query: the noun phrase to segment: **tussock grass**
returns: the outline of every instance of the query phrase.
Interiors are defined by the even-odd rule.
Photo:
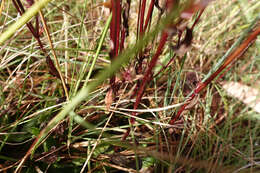
[[[30,172],[86,172],[146,172],[255,172],[259,170],[260,148],[259,114],[238,100],[227,95],[222,86],[222,82],[236,81],[259,89],[260,62],[259,58],[260,44],[259,37],[240,59],[233,63],[231,69],[225,72],[223,77],[214,81],[195,98],[174,125],[169,125],[169,121],[178,111],[188,95],[237,40],[259,14],[260,4],[257,0],[247,1],[243,0],[233,1],[214,1],[206,8],[194,30],[191,49],[183,56],[178,56],[165,68],[175,53],[169,42],[177,42],[175,37],[167,41],[154,70],[157,75],[148,84],[137,110],[138,116],[134,124],[129,123],[135,101],[132,97],[137,81],[142,78],[142,74],[135,75],[135,55],[149,43],[151,48],[148,52],[150,59],[155,52],[160,38],[160,31],[165,25],[165,15],[158,21],[159,10],[155,9],[150,32],[137,42],[136,25],[138,2],[133,0],[129,19],[130,35],[126,39],[126,53],[121,54],[119,59],[112,62],[109,57],[110,48],[109,27],[111,16],[101,1],[64,1],[59,0],[48,3],[42,10],[54,48],[52,49],[44,32],[41,38],[48,55],[54,60],[51,51],[55,51],[59,61],[61,72],[67,85],[69,99],[66,100],[61,80],[49,74],[49,68],[45,61],[46,56],[41,50],[36,40],[22,22],[16,32],[7,39],[0,39],[0,166],[0,170]],[[0,36],[20,17],[10,1],[2,0],[0,8]],[[108,111],[107,97],[110,87],[109,78],[115,73],[119,86]],[[124,72],[129,72],[130,80],[124,81]],[[130,134],[125,141],[121,139],[130,128]],[[143,66],[148,66],[149,58],[144,61]],[[189,21],[188,26],[192,25],[194,21]],[[38,144],[32,146],[34,140]]]

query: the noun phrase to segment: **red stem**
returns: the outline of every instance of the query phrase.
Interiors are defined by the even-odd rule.
[[[40,32],[38,30],[37,32],[37,28],[40,28],[37,25],[39,25],[38,21],[36,20],[36,29],[34,28],[31,22],[26,23],[26,25],[29,29],[32,34],[37,41],[39,45],[41,50],[45,53],[46,53],[46,51],[43,46],[42,41],[41,43],[40,37],[38,33]],[[13,3],[15,7],[20,14],[20,15],[24,15],[23,14],[25,11],[21,2],[19,1],[21,0],[14,1],[16,0],[12,0]],[[37,16],[36,17],[37,19]]]
[[[144,28],[144,32],[145,32],[149,23],[150,23],[153,11],[155,2],[155,0],[151,0],[151,1],[148,11],[146,19]]]
[[[173,56],[165,66],[163,67],[162,68],[159,72],[156,72],[158,73],[154,75],[154,79],[155,78],[165,69],[173,62],[174,58],[176,55],[175,53]]]
[[[143,32],[144,15],[146,6],[146,0],[143,0],[142,3],[141,11],[140,22],[139,31],[140,29],[140,35],[143,35],[144,30]]]
[[[201,16],[205,9],[204,7],[202,10],[201,9],[198,17],[197,17],[192,26],[191,28],[192,32],[195,26],[198,22]]]
[[[119,0],[111,0],[112,15],[112,19],[110,25],[110,38],[113,45],[111,46],[110,57],[112,61],[118,54],[119,52],[120,37],[121,23],[121,1]],[[114,92],[115,94],[116,90],[115,81],[115,76],[111,77],[110,82],[111,88]],[[120,43],[123,44],[123,42]]]
[[[111,57],[112,59],[118,55],[119,51],[119,45],[120,35],[121,17],[121,5],[120,0],[112,0],[112,20],[110,26],[110,38],[113,44],[111,52]]]
[[[156,64],[159,57],[162,52],[164,46],[166,42],[168,37],[168,33],[167,32],[163,32],[162,36],[160,40],[159,45],[156,52],[151,61],[145,74],[144,75],[141,85],[137,93],[137,95],[136,100],[134,105],[134,109],[138,109],[137,108],[143,95],[145,87],[147,83],[151,78],[152,74],[152,70]],[[133,118],[131,118],[130,122],[133,124],[135,121],[135,119]],[[136,114],[135,112],[131,115],[135,116]]]

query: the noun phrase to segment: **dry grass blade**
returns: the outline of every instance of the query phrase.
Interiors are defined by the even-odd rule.
[[[39,11],[40,16],[43,24],[44,28],[45,31],[50,45],[55,61],[57,66],[57,70],[59,74],[59,76],[62,82],[63,87],[67,100],[69,100],[69,96],[67,87],[65,81],[61,72],[61,70],[59,62],[55,51],[53,45],[50,35],[49,30],[43,15],[41,11]]]

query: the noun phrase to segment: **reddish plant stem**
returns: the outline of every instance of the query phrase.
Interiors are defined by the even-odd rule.
[[[165,69],[172,63],[176,55],[175,53],[173,56],[165,66],[158,72],[156,72],[158,73],[154,75],[154,79],[155,78]]]
[[[140,20],[140,24],[139,28],[140,32],[140,36],[142,36],[144,32],[143,27],[144,20],[144,16],[146,5],[146,0],[142,0],[141,13]]]
[[[141,11],[140,24],[138,24],[140,32],[140,36],[142,36],[146,30],[149,22],[151,21],[151,18],[154,6],[155,0],[152,0],[149,7],[148,12],[145,23],[145,26],[143,26],[144,20],[144,16],[146,4],[146,0],[143,0],[142,3],[141,7]],[[137,62],[136,74],[138,74],[142,73],[143,70],[142,69],[144,57],[142,50],[139,54],[138,63]],[[140,85],[140,81],[138,81],[137,84],[134,95],[132,96],[134,96],[137,91],[137,89],[138,89]]]
[[[12,0],[13,3],[15,7],[20,14],[21,16],[25,11],[22,4],[19,0],[15,1],[17,0]],[[39,36],[37,34],[37,30],[35,33],[35,30],[32,24],[30,23],[32,22],[30,22],[26,23],[27,26],[35,38],[39,43],[38,38]],[[42,46],[43,48],[42,44],[38,44],[40,45],[40,47]]]
[[[144,21],[144,17],[146,5],[146,0],[140,0],[139,3],[139,9],[138,18],[137,31],[137,35],[138,37],[142,37],[143,33],[144,35],[143,25]],[[140,51],[138,56],[137,61],[136,74],[138,74],[142,73],[143,70],[142,69],[143,59],[144,61],[143,51]],[[137,83],[136,87],[134,91],[134,94],[131,96],[134,96],[137,91],[137,89],[138,89],[140,85],[140,81],[137,81]]]
[[[35,31],[35,29],[32,24],[33,23],[29,22],[27,23],[26,24],[26,25],[29,29],[32,34],[37,41],[39,45],[41,50],[45,53],[46,53],[46,52],[40,39],[39,36],[38,32],[40,31]],[[25,11],[22,4],[20,0],[12,0],[13,3],[15,7],[20,14],[20,15],[24,15],[23,14]],[[36,28],[40,28],[37,25],[39,24],[36,20]]]
[[[144,92],[144,90],[148,81],[151,79],[152,75],[152,70],[156,64],[157,61],[159,57],[162,52],[163,48],[164,47],[168,37],[168,33],[167,32],[163,32],[162,36],[160,40],[159,45],[157,48],[157,50],[150,63],[146,72],[144,76],[140,87],[138,88],[136,100],[134,105],[134,109],[137,109],[138,105],[139,105]],[[124,135],[123,134],[122,140],[124,140],[129,136],[130,132],[130,128],[128,128]],[[130,122],[132,124],[134,124],[135,120],[135,118],[131,117]],[[136,116],[136,113],[134,112],[131,114],[134,116]]]
[[[112,59],[116,57],[118,55],[119,51],[119,45],[120,35],[121,17],[121,5],[120,0],[112,0],[112,20],[110,26],[110,38],[113,44],[112,49],[110,54],[111,58]]]
[[[37,16],[36,17],[36,30],[33,26],[31,22],[27,22],[26,25],[29,29],[32,34],[38,43],[40,48],[44,54],[45,52],[46,56],[47,54],[46,50],[45,50],[43,45],[40,39],[39,30],[39,24]],[[13,3],[15,7],[20,14],[20,15],[24,15],[23,14],[25,11],[22,4],[20,0],[12,0]]]
[[[112,18],[110,25],[110,32],[111,46],[110,57],[112,61],[118,54],[119,52],[120,37],[121,21],[121,4],[120,0],[111,0]],[[112,89],[114,93],[116,92],[115,79],[114,75],[110,80],[111,89]],[[123,44],[122,42],[121,44]]]
[[[54,76],[61,80],[62,80],[60,75],[59,75],[58,71],[50,57],[44,47],[42,42],[40,38],[39,29],[39,25],[38,16],[36,16],[36,26],[34,27],[31,22],[27,22],[26,25],[29,29],[33,36],[36,40],[37,41],[40,48],[43,53],[45,54],[46,58],[46,62],[47,66],[49,69],[49,73]],[[25,11],[23,5],[20,0],[12,0],[13,3],[15,7],[20,14],[22,16]],[[34,1],[26,1],[31,5]],[[64,88],[63,87],[64,94],[66,93]]]
[[[148,25],[151,21],[153,11],[155,3],[155,0],[151,0],[151,1],[148,11],[147,16],[145,22],[144,29],[144,33],[146,30]]]
[[[110,25],[110,38],[111,42],[110,45],[111,43],[110,47],[111,47],[110,53],[110,57],[112,60],[115,56],[116,39],[116,33],[115,35],[116,25],[116,13],[115,0],[111,0],[112,8],[111,7],[112,11],[112,19]]]
[[[202,10],[201,9],[198,17],[197,17],[192,26],[191,28],[192,32],[195,26],[198,22],[201,16],[205,9],[204,7]]]
[[[36,22],[35,26],[36,30],[36,34],[39,38],[40,36],[40,32],[39,23],[39,19],[37,15],[36,18]]]
[[[160,40],[159,45],[157,48],[157,50],[151,61],[145,74],[144,75],[140,88],[138,90],[136,100],[134,105],[134,109],[138,109],[137,108],[140,102],[144,92],[144,90],[148,81],[151,79],[152,75],[152,70],[156,64],[157,61],[159,57],[162,52],[163,48],[164,47],[168,37],[168,33],[167,32],[163,32],[162,36]],[[133,124],[135,121],[135,119],[133,118],[131,118],[130,122]],[[136,113],[134,112],[131,114],[134,116],[136,116]]]
[[[146,5],[146,0],[143,0],[142,2],[140,22],[139,31],[140,29],[140,36],[142,36],[146,31],[147,27],[151,20],[153,10],[154,6],[155,0],[152,0],[149,7],[147,16],[145,22],[145,26],[143,26],[144,24],[144,16]],[[137,75],[138,74],[142,72],[142,66],[143,60],[144,58],[142,50],[139,55]],[[139,84],[136,86],[139,87]]]
[[[126,140],[127,136],[128,137],[130,133],[130,128],[127,128],[127,130],[124,134],[122,138],[123,141]]]
[[[20,0],[16,0],[17,3],[20,8],[21,12],[20,10],[20,13],[24,13],[25,11],[22,4]]]
[[[224,63],[220,66],[218,70],[213,73],[210,77],[203,82],[200,82],[197,86],[196,88],[188,99],[187,102],[188,102],[194,99],[194,97],[200,93],[208,84],[212,82],[212,80],[216,78],[219,74],[222,71],[231,63],[238,58],[243,55],[243,54],[248,48],[255,40],[256,38],[260,33],[260,26],[258,26],[258,28],[253,31],[248,37],[237,49],[233,51]],[[179,118],[182,113],[186,108],[189,104],[190,103],[187,103],[183,105],[177,113],[176,116],[172,117],[172,118],[169,123],[169,124],[173,125],[178,118]]]

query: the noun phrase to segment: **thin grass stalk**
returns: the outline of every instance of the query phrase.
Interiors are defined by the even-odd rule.
[[[155,74],[154,77],[155,78],[166,69],[167,69],[172,62],[173,62],[176,55],[177,54],[174,54],[167,64],[160,69],[160,71]]]
[[[68,15],[65,11],[65,8],[61,9],[64,11],[62,11],[64,22],[63,28],[64,30],[64,38],[66,41],[64,47],[67,48],[69,47],[68,41],[69,29],[68,31],[69,22]],[[68,54],[69,52],[68,51],[64,51],[64,56],[66,61],[65,64],[65,82],[68,83],[68,77],[70,76],[68,76],[69,62],[68,64],[69,58],[69,54]],[[36,19],[38,19],[37,17]]]
[[[105,40],[106,35],[108,31],[108,29],[112,19],[112,14],[111,14],[108,19],[106,23],[103,31],[102,32],[98,45],[95,55],[90,68],[85,81],[84,86],[85,88],[87,85],[89,80],[92,73],[93,72],[96,61],[97,60],[101,50],[103,44]],[[79,87],[75,88],[78,89],[78,88]]]
[[[77,44],[76,51],[76,56],[74,57],[78,58],[80,49],[81,38],[83,30],[85,16],[87,11],[87,0],[84,0],[84,5],[83,14],[81,18],[81,22],[79,31],[78,42],[80,44]],[[76,79],[77,82],[75,83],[75,87],[71,92],[73,91],[73,94],[71,95],[75,96],[78,91],[78,88],[82,79],[84,74],[80,75],[78,79]],[[72,69],[73,67],[72,77],[71,75],[71,80],[73,80],[77,77],[75,77],[76,69],[76,63],[74,63]],[[84,70],[84,67],[89,65],[90,60],[88,60],[88,61],[84,63],[84,65],[82,69]],[[86,51],[88,51],[87,49]]]

